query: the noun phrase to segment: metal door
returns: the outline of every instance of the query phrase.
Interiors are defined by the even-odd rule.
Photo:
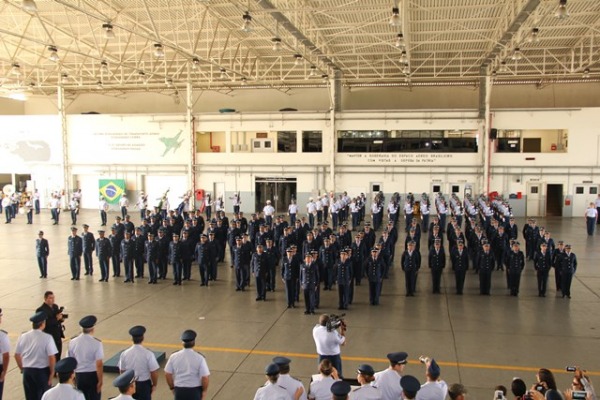
[[[572,215],[575,217],[582,216],[589,205],[589,203],[594,203],[598,196],[598,185],[590,184],[574,184],[573,196]]]
[[[526,215],[533,217],[540,216],[544,216],[544,211],[542,206],[543,192],[544,185],[539,182],[531,182],[527,184],[527,202]]]

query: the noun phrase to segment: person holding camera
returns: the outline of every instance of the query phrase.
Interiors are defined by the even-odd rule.
[[[344,320],[337,316],[331,316],[323,313],[319,318],[319,323],[313,329],[313,338],[315,342],[319,363],[325,359],[329,360],[337,372],[341,380],[343,376],[342,370],[341,349],[340,347],[346,344],[346,325]]]
[[[448,386],[445,381],[441,380],[440,377],[441,371],[439,366],[433,358],[425,357],[422,356],[418,359],[425,365],[426,377],[426,381],[420,388],[416,396],[416,400],[444,400],[448,392]]]
[[[585,400],[597,400],[597,396],[588,376],[584,374],[586,371],[577,366],[573,367],[567,367],[567,371],[575,372],[572,381],[571,388],[566,390],[564,394],[567,400],[574,400],[581,399],[585,398]],[[585,396],[582,395],[585,393]]]
[[[62,338],[64,338],[64,329],[62,324],[64,319],[68,318],[68,314],[63,314],[64,307],[58,307],[55,303],[55,294],[51,291],[46,291],[44,294],[44,303],[36,309],[36,312],[44,312],[46,315],[46,321],[43,331],[51,335],[57,348],[56,358],[56,362],[60,361],[62,350]]]

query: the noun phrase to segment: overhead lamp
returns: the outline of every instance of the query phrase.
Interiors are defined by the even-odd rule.
[[[225,69],[223,68],[221,68],[220,71],[220,79],[224,80],[225,79],[227,78],[227,73]]]
[[[404,48],[405,44],[405,42],[404,37],[402,33],[398,33],[395,45],[398,48]]]
[[[282,40],[278,37],[274,37],[276,38],[272,38],[271,40],[273,44],[272,50],[276,52],[278,52],[282,50]]]
[[[500,63],[500,67],[498,71],[500,73],[507,73],[509,71],[508,68],[508,67],[505,61],[503,61]]]
[[[99,79],[96,83],[96,89],[101,90],[104,88],[103,85],[102,81],[100,80]]]
[[[114,39],[115,37],[115,35],[113,29],[113,25],[109,23],[106,23],[102,25],[102,27],[104,30],[104,37],[107,39]]]
[[[63,72],[62,74],[61,72],[61,83],[63,84],[67,84],[69,82],[68,78],[68,74]]]
[[[326,83],[327,83],[329,79],[329,75],[327,74],[323,74],[321,77],[323,82]]]
[[[100,67],[103,72],[109,72],[108,63],[104,60],[102,60],[100,64]]]
[[[192,68],[194,69],[198,69],[200,65],[200,61],[197,57],[193,57],[195,58],[192,58]]]
[[[515,47],[514,51],[511,58],[514,61],[518,61],[522,60],[523,56],[523,55],[519,47]]]
[[[252,23],[252,17],[249,13],[249,11],[246,11],[242,17],[243,19],[243,23],[241,29],[243,31],[247,33],[248,33],[252,32],[253,28]]]
[[[299,54],[296,54],[294,55],[295,61],[294,65],[296,66],[300,66],[302,63],[303,56]]]
[[[166,86],[170,88],[174,87],[173,80],[170,78],[165,78],[165,82]]]
[[[559,6],[555,14],[555,17],[562,20],[567,18],[571,15],[570,14],[567,9],[567,0],[559,0]]]
[[[309,77],[316,77],[317,75],[317,67],[313,65],[310,68],[310,72]]]
[[[139,72],[138,70],[138,81],[146,83],[147,82],[146,77],[146,75],[144,71],[140,70]]]
[[[406,75],[410,74],[410,68],[409,64],[405,64],[403,68],[402,69],[402,73]]]
[[[585,79],[591,78],[590,77],[590,69],[588,68],[586,68],[583,73],[582,77]]]
[[[21,69],[19,64],[18,63],[14,63],[12,64],[11,73],[12,75],[19,76],[21,75]]]
[[[158,43],[155,43],[154,46],[154,56],[157,58],[163,58],[165,57],[165,53],[162,44]]]
[[[496,70],[492,70],[492,74],[491,72],[492,77],[496,77],[497,75],[497,71]]]
[[[48,48],[50,52],[50,54],[49,58],[51,61],[58,62],[60,59],[57,52],[59,50],[53,45],[48,46]]]
[[[403,50],[401,54],[400,61],[400,63],[404,64],[408,64],[408,58],[406,50]]]
[[[37,12],[37,5],[34,0],[23,0],[22,3],[22,8],[24,11],[31,12]]]
[[[246,86],[247,84],[247,80],[244,76],[241,81],[241,84],[242,86]]]
[[[389,25],[395,27],[400,27],[401,25],[400,11],[398,7],[393,7],[392,11],[392,15],[389,22]]]
[[[539,41],[539,28],[535,27],[534,27],[528,37],[527,41],[530,43],[538,43]]]
[[[31,81],[28,85],[27,91],[28,89],[28,91],[32,91],[36,88],[37,84],[33,81]]]

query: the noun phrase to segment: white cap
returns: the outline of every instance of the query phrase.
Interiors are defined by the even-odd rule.
[[[267,200],[266,203],[267,204],[271,204],[271,200]]]

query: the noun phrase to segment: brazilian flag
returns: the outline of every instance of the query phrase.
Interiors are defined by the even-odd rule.
[[[125,180],[119,179],[99,179],[99,194],[104,197],[109,204],[117,204],[120,198],[125,192]]]

